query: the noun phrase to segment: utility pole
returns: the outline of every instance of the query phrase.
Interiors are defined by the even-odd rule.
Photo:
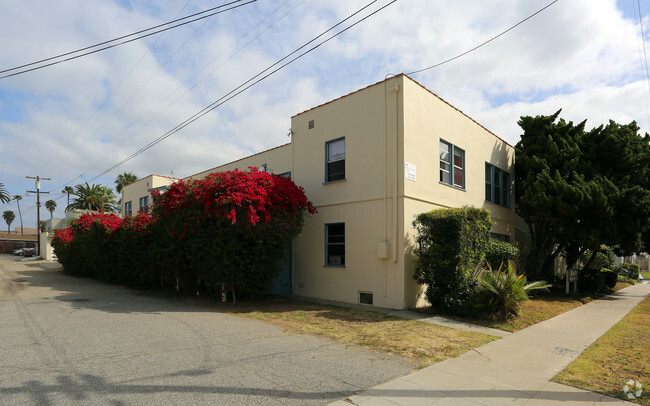
[[[37,176],[36,177],[26,176],[26,178],[31,179],[35,179],[35,185],[36,191],[27,191],[27,193],[37,193],[37,234],[36,243],[35,256],[40,255],[40,249],[39,245],[40,239],[40,193],[49,194],[49,192],[40,192],[40,180],[52,180],[49,178],[45,178]]]

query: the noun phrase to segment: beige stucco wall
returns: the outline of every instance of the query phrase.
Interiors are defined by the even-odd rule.
[[[393,212],[393,206],[398,211],[397,192],[392,199],[396,154],[387,156],[387,141],[396,146],[396,132],[400,131],[393,120],[394,116],[385,112],[401,108],[400,101],[390,97],[390,83],[379,83],[292,117],[291,129],[293,134],[295,182],[304,187],[308,197],[318,209],[318,214],[307,220],[303,232],[294,243],[294,294],[357,303],[359,299],[359,291],[372,292],[374,306],[401,308],[405,306],[404,293],[403,256],[393,254],[393,247],[400,245],[399,212]],[[325,223],[345,222],[346,268],[325,266]],[[325,143],[345,137],[345,180],[325,183]],[[378,246],[388,241],[389,258],[379,258]],[[309,129],[310,120],[314,120],[314,127]]]
[[[150,175],[140,179],[135,182],[124,187],[122,194],[122,199],[121,214],[124,215],[124,210],[125,203],[130,201],[132,204],[132,214],[136,214],[139,209],[139,199],[142,197],[149,196],[148,203],[150,207],[152,203],[151,189],[169,185],[179,180],[180,179],[158,175]]]
[[[293,172],[293,145],[289,143],[246,157],[237,160],[184,178],[185,182],[191,179],[202,179],[211,173],[228,171],[233,170],[248,171],[250,167],[255,167],[261,170],[263,164],[267,163],[267,170],[277,175]]]
[[[403,120],[404,136],[403,146],[404,150],[400,178],[403,183],[404,233],[405,282],[407,307],[415,307],[427,305],[422,288],[412,278],[415,266],[413,254],[415,231],[411,225],[417,214],[440,208],[468,206],[481,207],[489,210],[493,221],[492,232],[510,235],[511,241],[515,240],[514,191],[510,190],[511,207],[507,208],[485,201],[485,162],[511,173],[511,179],[514,179],[514,148],[415,82],[407,78],[402,79],[400,91],[404,101],[404,116]],[[465,156],[465,187],[462,189],[440,182],[440,165],[439,152],[441,139],[464,150]],[[415,167],[415,180],[405,179],[404,166],[407,163]]]
[[[514,176],[514,148],[490,132],[413,81],[405,80],[403,89],[405,104],[404,132],[406,136],[404,144],[405,161],[416,165],[417,173],[417,181],[406,180],[404,193],[407,198],[416,199],[446,207],[459,207],[465,205],[485,208],[490,211],[493,222],[493,232],[510,235],[512,242],[515,238],[514,192],[511,187],[511,204],[510,209],[485,201],[485,162],[489,163],[510,173],[512,180]],[[440,167],[439,152],[441,139],[455,145],[465,151],[465,188],[461,189],[441,182],[439,173]]]
[[[490,163],[513,174],[514,148],[406,76],[397,76],[292,117],[295,181],[303,187],[320,213],[307,221],[304,231],[294,244],[294,293],[303,296],[311,296],[356,303],[359,291],[373,291],[375,305],[395,308],[412,307],[425,304],[421,287],[413,279],[413,220],[416,215],[436,208],[469,205],[489,209],[493,222],[493,232],[509,234],[514,241],[514,197],[511,193],[511,209],[485,202],[485,162]],[[440,138],[465,150],[465,189],[461,190],[439,182],[439,144]],[[346,268],[338,268],[325,266],[325,223],[346,222]],[[325,142],[345,137],[346,147],[346,180],[325,184]],[[404,166],[406,162],[416,166],[416,181],[406,180]],[[378,259],[377,244],[388,241],[388,258]],[[314,120],[314,128],[308,129],[309,120]]]

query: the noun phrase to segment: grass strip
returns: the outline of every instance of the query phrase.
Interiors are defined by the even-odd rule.
[[[577,359],[564,370],[552,379],[556,382],[618,398],[643,405],[650,405],[650,297],[648,297],[590,347]],[[625,386],[630,380],[639,382],[643,385],[641,397],[637,399],[628,398],[624,391]]]
[[[362,346],[373,350],[382,351],[411,359],[419,367],[425,367],[437,362],[455,357],[498,338],[490,335],[444,327],[424,322],[404,319],[379,312],[303,302],[288,302],[271,306],[267,304],[253,309],[229,309],[229,313],[240,316],[269,322],[283,327],[290,332],[326,337],[337,342]]]
[[[529,300],[521,302],[521,314],[516,317],[511,317],[507,319],[479,318],[456,318],[456,319],[467,322],[511,332],[515,332],[556,316],[570,310],[587,303],[599,297],[594,295],[572,293],[568,295],[567,294],[542,294],[533,297]],[[628,287],[635,282],[622,281],[617,283],[612,291],[616,291]],[[418,309],[426,314],[437,314],[429,309],[428,309]]]

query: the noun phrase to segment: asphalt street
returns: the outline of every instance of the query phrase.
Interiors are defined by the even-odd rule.
[[[0,255],[0,405],[137,405],[146,404],[203,405],[320,405],[344,398],[412,371],[413,366],[402,359],[317,337],[286,333],[282,328],[262,322],[228,315],[173,299],[140,295],[128,289],[64,275],[55,263],[40,261],[20,262],[16,256]]]

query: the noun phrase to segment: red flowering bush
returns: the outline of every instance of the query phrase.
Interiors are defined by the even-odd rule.
[[[165,194],[154,193],[154,202],[151,214],[141,213],[121,219],[113,214],[85,214],[73,222],[70,228],[58,231],[53,242],[56,253],[66,272],[81,276],[90,276],[115,283],[155,287],[171,287],[191,292],[205,291],[219,294],[222,284],[254,297],[268,290],[272,279],[276,276],[288,245],[301,231],[304,213],[316,213],[303,190],[288,179],[251,168],[251,172],[235,171],[209,174],[205,179],[174,183]]]
[[[151,230],[155,220],[150,214],[141,212],[134,216],[128,216],[124,218],[113,232],[110,237],[112,243],[109,252],[112,258],[113,267],[110,273],[110,280],[114,283],[144,286],[151,286],[156,278],[154,277],[155,262],[150,256]]]
[[[152,249],[156,256],[167,259],[161,265],[161,283],[170,285],[177,284],[179,288],[193,291],[197,289],[218,290],[223,283],[254,296],[268,290],[271,281],[277,274],[288,243],[301,232],[304,212],[315,213],[315,209],[306,197],[303,190],[288,179],[251,168],[251,172],[235,171],[212,173],[203,179],[173,184],[167,192],[154,196],[153,214],[157,221],[154,228],[156,236]]]
[[[85,213],[79,218],[73,221],[69,228],[60,230],[54,235],[53,246],[59,262],[63,265],[64,271],[79,276],[89,276],[109,281],[112,268],[108,256],[111,252],[110,235],[121,225],[121,219],[113,213]]]

